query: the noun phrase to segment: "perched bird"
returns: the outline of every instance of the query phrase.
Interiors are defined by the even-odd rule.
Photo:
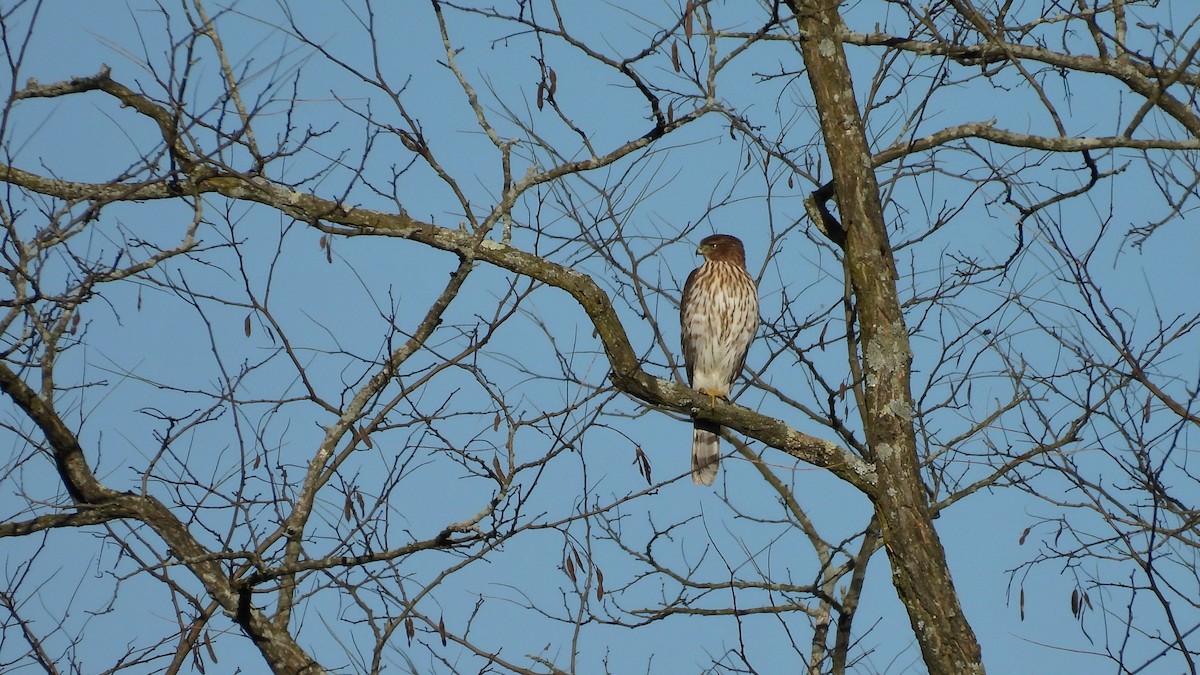
[[[737,237],[715,233],[701,241],[696,252],[706,260],[687,277],[680,307],[682,349],[689,385],[714,399],[718,397],[728,400],[734,381],[743,368],[747,353],[759,323],[757,286],[747,271],[743,244]],[[719,444],[720,424],[696,419],[694,423],[692,454],[692,479],[695,484],[712,485],[718,472],[720,455]]]

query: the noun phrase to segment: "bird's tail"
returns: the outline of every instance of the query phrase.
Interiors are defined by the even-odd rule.
[[[718,473],[720,456],[719,441],[720,425],[697,420],[694,424],[693,440],[691,460],[692,472],[692,479],[695,484],[712,485]]]

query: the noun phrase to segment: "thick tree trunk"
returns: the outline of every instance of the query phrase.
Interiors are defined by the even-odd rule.
[[[872,497],[893,571],[894,585],[907,611],[930,674],[983,673],[979,644],[961,608],[939,538],[933,526],[918,463],[912,419],[913,403],[910,390],[911,348],[898,297],[896,268],[884,223],[878,186],[840,35],[844,29],[835,0],[790,0],[803,36],[801,47],[829,157],[838,208],[845,233],[845,264],[856,304],[863,373],[865,429],[879,478]]]

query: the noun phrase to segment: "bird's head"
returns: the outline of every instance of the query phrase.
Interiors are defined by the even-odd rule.
[[[742,242],[737,238],[730,235],[720,234],[714,234],[703,239],[697,249],[697,253],[709,261],[720,261],[734,263],[745,268],[745,251]]]

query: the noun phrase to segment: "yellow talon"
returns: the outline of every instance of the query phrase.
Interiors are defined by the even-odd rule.
[[[710,397],[710,407],[715,408],[716,402],[718,398],[727,400],[726,396],[706,388],[700,388],[696,391],[709,397]]]

